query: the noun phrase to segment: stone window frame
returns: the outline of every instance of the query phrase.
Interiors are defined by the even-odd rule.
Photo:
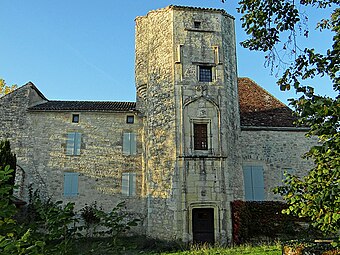
[[[190,119],[190,145],[191,151],[195,154],[200,154],[207,155],[212,154],[213,148],[213,144],[212,125],[212,121],[210,118],[206,118],[198,119],[194,118],[196,119]],[[195,149],[194,142],[195,144],[194,138],[195,140],[194,133],[194,125],[197,124],[206,124],[207,126],[207,149],[203,150],[197,149]]]
[[[193,23],[194,26],[192,26],[196,29],[200,29],[202,24],[202,22],[198,20],[195,20]]]
[[[211,83],[216,81],[216,73],[215,75],[216,70],[216,66],[215,64],[201,63],[196,63],[196,73],[197,81],[201,83]],[[209,67],[211,74],[211,79],[209,81],[201,79],[201,68],[206,69],[206,71]]]
[[[71,118],[71,122],[77,124],[80,122],[80,114],[78,113],[72,113]]]
[[[135,119],[134,115],[127,115],[126,118],[126,123],[129,124],[134,124],[135,120]]]

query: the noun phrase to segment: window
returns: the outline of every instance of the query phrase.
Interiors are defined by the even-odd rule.
[[[134,133],[124,133],[123,136],[123,154],[128,155],[135,155],[136,153],[136,134]]]
[[[79,173],[67,172],[65,172],[64,175],[64,196],[67,197],[73,197],[78,195],[78,181]]]
[[[259,201],[264,200],[264,184],[263,171],[263,167],[261,166],[243,166],[244,180],[245,195],[245,199],[249,201]]]
[[[79,114],[72,114],[72,123],[79,123]]]
[[[66,151],[66,155],[80,155],[81,141],[81,133],[74,132],[72,133],[68,133],[67,136]]]
[[[199,66],[199,81],[202,82],[212,82],[212,67],[210,66]]]
[[[194,28],[199,29],[201,26],[201,22],[197,21],[195,21],[194,24]]]
[[[207,150],[208,148],[208,139],[207,124],[198,124],[194,123],[194,149],[197,150]]]
[[[134,116],[127,116],[126,121],[126,123],[131,124],[135,123],[134,122]]]
[[[136,173],[122,173],[122,194],[128,196],[135,196],[136,194]]]

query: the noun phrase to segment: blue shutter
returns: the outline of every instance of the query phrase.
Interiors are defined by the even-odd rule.
[[[252,174],[252,170],[251,166],[243,166],[244,183],[245,195],[245,200],[253,200],[253,189]]]
[[[122,194],[128,196],[135,196],[136,194],[136,173],[122,173]]]
[[[75,173],[65,172],[64,175],[64,196],[68,197],[77,196],[78,194],[78,181],[79,173]]]
[[[123,154],[128,155],[130,155],[130,133],[124,133],[123,136]]]
[[[75,133],[74,144],[74,155],[80,155],[81,141],[81,133]]]
[[[253,166],[252,168],[252,172],[253,190],[253,200],[260,201],[264,200],[264,184],[263,167],[261,166]]]
[[[123,195],[127,195],[128,197],[129,193],[129,173],[122,173],[122,193]]]
[[[131,196],[135,196],[136,194],[136,173],[129,173],[129,195]]]
[[[67,135],[66,150],[66,154],[69,155],[74,155],[74,147],[75,133],[68,133]]]
[[[135,155],[136,153],[136,134],[134,133],[130,133],[130,149],[131,155]]]

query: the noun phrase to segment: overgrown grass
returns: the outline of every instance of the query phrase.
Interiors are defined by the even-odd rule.
[[[228,247],[215,246],[211,247],[206,245],[200,246],[190,246],[177,242],[167,242],[151,239],[145,239],[145,237],[129,237],[125,238],[120,238],[115,246],[110,245],[110,241],[104,238],[90,239],[85,239],[79,240],[74,243],[74,248],[71,254],[77,254],[88,255],[93,254],[118,255],[122,254],[127,255],[141,254],[146,255],[213,255],[217,254],[236,255],[246,254],[257,255],[281,255],[281,247],[279,243],[271,245],[264,244],[256,246],[247,245],[228,248]]]
[[[220,254],[227,255],[241,255],[245,254],[258,255],[281,255],[281,246],[278,244],[274,245],[267,245],[251,246],[249,245],[245,246],[241,246],[229,248],[223,247],[217,247],[195,246],[190,249],[191,250],[184,251],[165,253],[160,253],[163,255],[213,255],[217,254],[222,255]]]

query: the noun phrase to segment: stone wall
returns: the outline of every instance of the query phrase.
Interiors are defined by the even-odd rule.
[[[16,153],[18,166],[17,183],[20,187],[16,195],[28,202],[28,186],[39,190],[44,197],[67,202],[76,202],[76,210],[97,200],[97,205],[108,211],[119,202],[125,200],[127,204],[127,209],[133,212],[138,217],[145,218],[145,200],[142,196],[143,192],[144,175],[142,171],[142,119],[135,115],[135,120],[133,124],[126,124],[126,116],[132,112],[60,112],[29,111],[29,107],[47,100],[39,96],[40,92],[35,89],[34,85],[29,84],[0,99],[0,118],[1,124],[0,139],[10,139],[12,150]],[[72,197],[64,197],[64,172],[79,172],[78,189],[79,195]],[[82,134],[80,156],[66,155],[66,146],[67,134],[71,132],[78,132]],[[136,195],[131,197],[122,195],[122,172],[136,173]],[[136,133],[137,139],[137,155],[123,155],[123,133]],[[80,118],[79,123],[72,123],[72,115],[75,113],[79,114]]]
[[[16,182],[19,187],[14,191],[14,195],[25,200],[27,199],[28,193],[24,186],[20,185],[22,182],[26,181],[32,177],[30,173],[25,171],[28,169],[29,161],[29,156],[31,152],[30,146],[31,130],[30,119],[27,113],[27,108],[36,104],[41,103],[46,101],[46,99],[36,88],[33,84],[30,82],[20,88],[0,98],[0,139],[8,139],[10,142],[12,151],[17,155],[17,163]],[[37,186],[41,185],[41,181],[36,181]]]
[[[12,149],[17,155],[19,158],[21,157],[25,158],[27,153],[27,139],[29,136],[29,127],[30,129],[29,121],[27,115],[27,108],[39,102],[44,102],[45,100],[39,96],[33,84],[29,83],[22,87],[0,98],[0,124],[0,139],[6,139],[10,140]]]
[[[172,45],[173,31],[172,14],[167,8],[150,12],[144,17],[138,17],[136,20],[136,80],[138,103],[138,109],[144,117],[144,148],[143,167],[146,174],[146,194],[148,197],[148,234],[160,238],[168,238],[174,232],[172,225],[174,218],[174,214],[171,203],[171,198],[173,186],[173,178],[175,173],[176,147],[176,125],[175,121],[176,111],[173,78],[173,50]]]
[[[247,164],[262,165],[264,168],[265,200],[281,200],[280,196],[273,194],[272,189],[277,186],[282,185],[283,173],[286,169],[292,169],[295,175],[302,176],[313,166],[311,161],[301,158],[301,156],[309,150],[312,146],[316,145],[317,140],[314,138],[309,138],[305,137],[305,132],[301,131],[292,131],[295,129],[291,129],[291,131],[279,130],[275,131],[257,130],[247,131],[243,130],[241,133],[240,145],[242,152],[242,163]]]
[[[138,212],[143,213],[144,201],[140,199],[142,192],[142,184],[144,176],[141,170],[142,140],[141,132],[142,120],[135,116],[135,122],[132,124],[126,124],[126,116],[132,113],[86,112],[76,112],[79,116],[79,123],[72,123],[72,116],[73,112],[34,112],[30,111],[29,115],[32,127],[31,135],[31,142],[30,169],[34,168],[46,185],[47,189],[46,194],[56,200],[71,201],[76,202],[77,209],[87,204],[97,201],[100,206],[107,210],[120,201],[127,200],[129,209]],[[79,173],[79,195],[75,197],[65,198],[63,192],[64,172],[74,172]],[[137,188],[135,197],[128,197],[121,195],[122,185],[122,172],[129,172],[136,173]],[[76,132],[81,133],[81,148],[79,156],[73,155],[66,155],[66,144],[67,134],[71,132]],[[137,155],[123,155],[123,133],[136,132],[137,140]]]

